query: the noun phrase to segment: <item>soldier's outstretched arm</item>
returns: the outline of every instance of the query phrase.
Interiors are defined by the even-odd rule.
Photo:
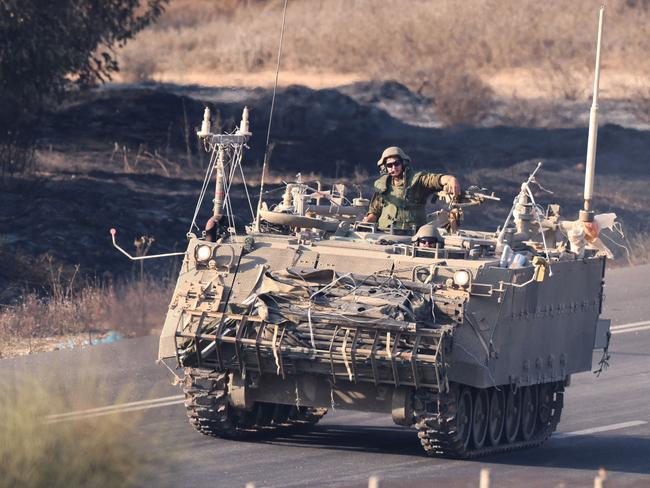
[[[458,179],[452,175],[447,174],[429,173],[422,173],[420,176],[420,184],[430,192],[435,192],[443,190],[452,195],[453,196],[460,196],[461,190]]]

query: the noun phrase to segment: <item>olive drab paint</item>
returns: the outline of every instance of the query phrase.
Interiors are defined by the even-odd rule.
[[[403,184],[398,186],[394,184],[390,175],[383,175],[375,181],[373,186],[376,192],[370,207],[371,211],[375,209],[380,209],[378,217],[378,229],[385,230],[392,228],[402,230],[409,230],[413,231],[426,223],[426,204],[434,192],[442,190],[442,186],[440,182],[441,174],[429,173],[414,170],[409,167],[405,167],[403,175]]]

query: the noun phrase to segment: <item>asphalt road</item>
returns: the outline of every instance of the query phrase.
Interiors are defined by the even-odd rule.
[[[385,416],[345,411],[330,412],[322,422],[310,432],[249,442],[230,441],[205,437],[195,432],[187,423],[177,387],[171,386],[169,372],[154,363],[157,345],[156,337],[147,337],[79,350],[56,352],[0,361],[0,377],[21,382],[30,376],[49,384],[76,405],[85,405],[89,410],[71,416],[101,416],[108,411],[122,415],[138,415],[138,433],[159,460],[154,468],[160,479],[178,487],[242,486],[251,481],[258,487],[311,486],[366,486],[369,475],[378,475],[382,486],[478,486],[480,467],[491,468],[493,486],[553,487],[558,486],[591,486],[597,469],[602,466],[608,469],[611,486],[650,486],[650,278],[650,266],[612,270],[608,273],[604,317],[612,319],[614,325],[637,324],[613,330],[611,367],[598,378],[592,373],[576,374],[565,396],[565,406],[558,433],[541,447],[469,461],[438,459],[424,456],[414,430],[396,426]],[[81,385],[101,385],[90,390]],[[91,410],[118,404],[107,410]]]

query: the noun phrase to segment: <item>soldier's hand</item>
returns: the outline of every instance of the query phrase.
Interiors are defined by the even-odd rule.
[[[457,198],[461,196],[461,190],[460,185],[458,181],[454,176],[450,175],[444,175],[440,181],[443,185],[445,192],[449,193],[452,197]]]
[[[371,213],[369,214],[368,214],[363,218],[362,223],[372,223],[377,221],[377,216]]]

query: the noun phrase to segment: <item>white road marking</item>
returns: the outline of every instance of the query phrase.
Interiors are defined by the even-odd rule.
[[[560,439],[581,436],[597,433],[604,432],[638,426],[647,424],[649,422],[645,421],[636,420],[626,422],[591,428],[572,432],[554,434],[552,437],[554,439]]]
[[[631,323],[623,324],[616,325],[611,327],[613,329],[623,329],[640,326],[649,325],[650,325],[650,320],[646,320],[646,321],[635,322]]]
[[[637,332],[641,331],[650,330],[650,325],[646,326],[621,330],[613,330],[612,333],[613,335],[618,334],[633,332]]]
[[[53,419],[47,418],[46,423],[53,423],[87,419],[102,416],[115,414],[119,414],[136,411],[149,409],[181,404],[185,401],[182,400],[174,400],[174,401],[145,405],[128,408],[116,409],[100,412],[88,414],[82,414],[60,418],[55,418]]]
[[[156,408],[183,403],[184,399],[184,395],[176,395],[172,396],[158,398],[113,405],[58,414],[48,415],[45,420],[49,423],[64,421],[89,418],[117,413],[128,412],[153,408]]]
[[[609,329],[613,335],[617,334],[642,331],[646,330],[650,330],[650,321],[640,321],[642,322],[637,322],[613,326]]]

